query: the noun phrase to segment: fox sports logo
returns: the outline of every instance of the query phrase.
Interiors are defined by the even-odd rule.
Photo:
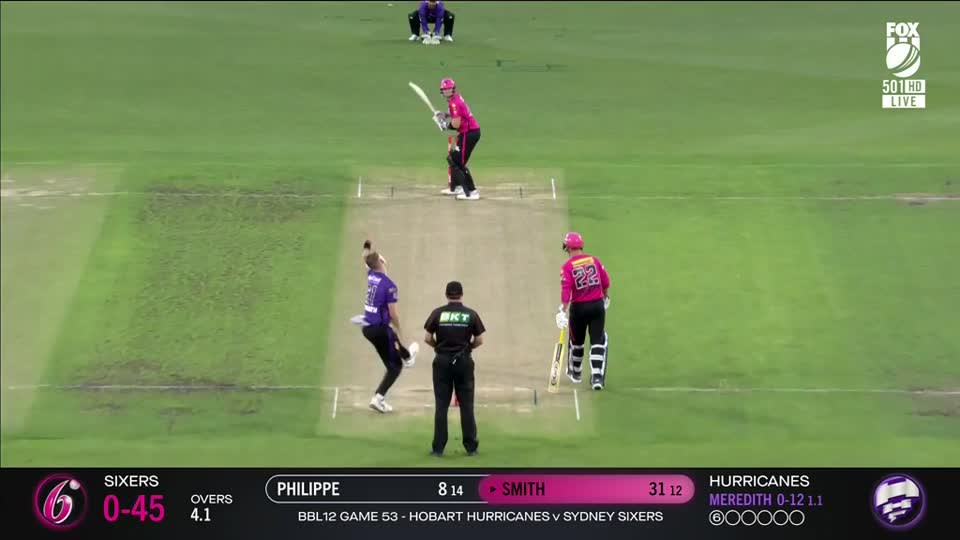
[[[916,74],[920,67],[920,37],[918,27],[920,22],[887,22],[886,27],[886,66],[896,77],[907,78]]]
[[[88,504],[88,498],[82,484],[75,478],[68,474],[59,473],[48,476],[39,483],[35,489],[33,502],[35,516],[42,525],[52,530],[68,530],[81,523],[86,513]]]

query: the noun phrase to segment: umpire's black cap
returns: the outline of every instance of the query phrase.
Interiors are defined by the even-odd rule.
[[[450,281],[446,286],[446,296],[449,298],[458,298],[462,297],[463,293],[463,287],[461,283],[457,281]]]

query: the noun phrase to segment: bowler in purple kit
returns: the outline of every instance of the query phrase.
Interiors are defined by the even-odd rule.
[[[397,307],[398,297],[398,287],[386,273],[386,260],[378,253],[372,250],[371,242],[367,240],[364,244],[363,255],[365,265],[367,269],[367,291],[364,304],[364,314],[353,318],[353,322],[361,325],[363,335],[374,347],[386,368],[386,372],[369,405],[371,409],[383,413],[391,412],[393,408],[385,402],[385,397],[391,386],[395,383],[404,367],[413,367],[419,347],[415,341],[407,349],[401,344],[402,338]]]

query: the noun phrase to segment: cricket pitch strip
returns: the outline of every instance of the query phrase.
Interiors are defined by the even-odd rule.
[[[445,303],[444,290],[447,281],[458,280],[464,285],[464,303],[478,311],[487,330],[483,347],[476,352],[476,412],[479,426],[495,424],[498,429],[518,428],[526,432],[568,432],[585,403],[575,404],[571,385],[565,384],[559,394],[546,394],[552,347],[558,336],[553,316],[559,301],[559,269],[564,259],[559,244],[567,226],[566,198],[552,196],[551,175],[522,170],[483,175],[480,193],[497,193],[500,197],[463,202],[440,194],[446,182],[431,182],[418,171],[394,172],[390,177],[373,174],[363,179],[364,184],[347,213],[338,270],[338,291],[334,300],[324,382],[340,389],[324,406],[324,422],[332,422],[333,431],[362,431],[406,428],[415,417],[419,429],[431,431],[428,419],[433,416],[432,371],[433,350],[423,343],[425,319],[434,308]],[[415,367],[405,369],[386,397],[395,410],[383,416],[366,408],[385,368],[350,317],[361,313],[366,287],[366,272],[361,259],[362,242],[368,238],[388,262],[388,274],[399,285],[399,312],[405,341],[422,343]],[[450,408],[451,436],[459,430],[457,409]]]

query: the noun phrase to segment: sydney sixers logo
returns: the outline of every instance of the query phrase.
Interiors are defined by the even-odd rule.
[[[78,480],[67,474],[55,474],[47,477],[39,483],[34,493],[34,512],[38,520],[46,527],[53,530],[65,530],[73,528],[82,521],[86,513],[88,502],[86,492]]]

